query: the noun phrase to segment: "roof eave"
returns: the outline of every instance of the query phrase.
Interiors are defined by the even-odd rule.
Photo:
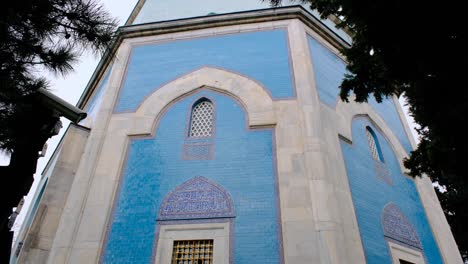
[[[334,32],[319,19],[312,15],[301,6],[291,6],[256,10],[206,16],[156,22],[134,25],[128,25],[120,27],[117,32],[116,38],[102,58],[85,89],[85,90],[77,104],[78,108],[83,108],[108,66],[122,41],[127,38],[131,38],[172,33],[177,32],[203,29],[208,28],[244,24],[277,21],[281,20],[298,19],[311,28],[337,48],[350,47],[349,43]],[[144,2],[144,0],[140,0],[137,5]]]

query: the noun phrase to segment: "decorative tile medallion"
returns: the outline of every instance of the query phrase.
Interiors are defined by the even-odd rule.
[[[386,205],[383,211],[382,219],[382,223],[384,231],[384,236],[391,239],[410,246],[420,249],[422,248],[419,238],[413,226],[401,211],[395,204],[391,203]]]
[[[232,200],[229,194],[218,184],[211,181],[204,177],[198,176],[180,185],[166,196],[162,203],[159,213],[158,220],[200,219],[230,217],[234,217],[235,213]]]

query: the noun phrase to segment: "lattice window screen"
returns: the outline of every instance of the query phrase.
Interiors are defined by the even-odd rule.
[[[186,240],[184,241],[174,241],[173,247],[172,264],[213,264],[213,240]]]
[[[213,105],[210,101],[206,100],[200,102],[193,108],[191,116],[191,120],[189,136],[198,138],[203,137],[208,137],[212,136],[213,130],[213,116],[214,112]]]
[[[368,142],[372,155],[373,158],[378,161],[381,161],[379,155],[375,139],[368,127],[366,130],[366,134]]]

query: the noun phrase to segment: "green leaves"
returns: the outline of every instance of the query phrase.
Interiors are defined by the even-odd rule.
[[[346,102],[353,93],[357,102],[366,102],[369,96],[374,96],[379,103],[384,97],[405,95],[410,105],[410,111],[420,129],[421,142],[418,147],[404,163],[413,177],[426,174],[446,188],[445,193],[436,188],[443,207],[463,256],[468,260],[468,229],[466,225],[468,218],[465,208],[468,201],[468,183],[465,165],[465,153],[468,146],[464,126],[467,122],[468,112],[468,89],[466,89],[466,68],[467,54],[465,50],[468,46],[465,16],[465,10],[461,2],[452,0],[441,2],[430,1],[336,0],[305,0],[312,8],[318,10],[323,19],[333,15],[340,18],[338,26],[350,29],[353,33],[353,42],[351,48],[342,47],[341,52],[348,60],[347,73],[341,85],[340,98]],[[274,5],[281,1],[272,1]],[[369,52],[372,48],[373,54]]]

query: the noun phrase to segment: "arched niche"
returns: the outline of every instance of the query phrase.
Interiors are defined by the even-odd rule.
[[[351,142],[353,141],[352,129],[352,125],[355,119],[360,118],[366,118],[370,120],[374,127],[378,129],[387,140],[397,158],[402,172],[406,171],[403,161],[408,155],[406,151],[393,131],[372,107],[368,104],[357,103],[351,100],[349,103],[339,101],[336,107],[336,112],[339,117],[339,121],[337,125],[339,135]]]
[[[247,123],[250,128],[257,128],[270,127],[276,125],[276,118],[273,105],[273,101],[267,90],[256,82],[241,75],[224,70],[210,67],[204,67],[181,77],[167,84],[156,90],[144,100],[135,112],[125,113],[114,113],[111,118],[109,125],[109,131],[115,131],[116,136],[132,136],[151,135],[155,128],[160,117],[165,112],[163,111],[173,103],[187,95],[192,94],[201,89],[206,89],[222,93],[232,97],[239,101],[244,108],[247,114]]]

